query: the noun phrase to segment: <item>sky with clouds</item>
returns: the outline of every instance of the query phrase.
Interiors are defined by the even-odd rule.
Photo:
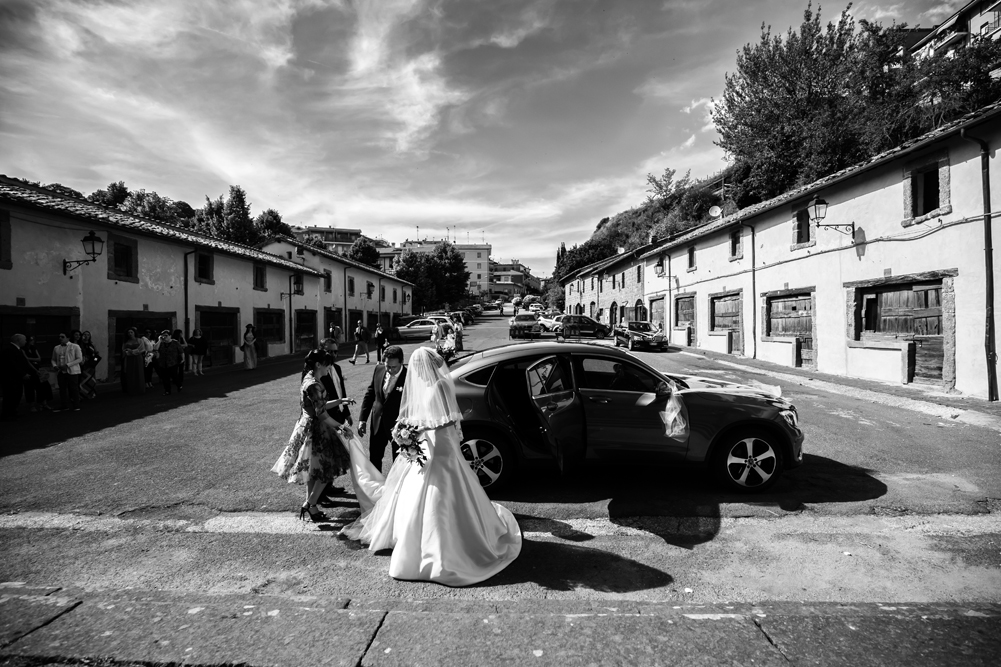
[[[558,245],[586,241],[599,220],[643,202],[646,175],[670,167],[700,178],[726,166],[707,112],[710,98],[719,96],[738,49],[758,39],[762,22],[779,32],[800,24],[806,3],[787,0],[265,0],[0,0],[0,173],[48,183],[57,181],[87,194],[116,180],[198,206],[237,183],[247,190],[254,212],[275,207],[290,224],[351,227],[395,243],[418,236],[490,242],[494,258],[519,259],[541,276],[551,274]],[[931,27],[966,3],[956,0],[857,1],[851,11],[856,17]],[[823,5],[822,17],[832,21],[845,5]]]

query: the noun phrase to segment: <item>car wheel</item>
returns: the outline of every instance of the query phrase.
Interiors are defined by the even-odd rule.
[[[484,490],[491,491],[502,488],[513,476],[516,464],[513,450],[506,439],[495,432],[473,430],[469,433],[466,433],[460,447],[461,454],[473,471]]]
[[[606,338],[609,334],[610,333],[606,330],[603,329],[596,331],[596,338],[602,339]]]
[[[631,337],[627,342],[627,348],[629,351],[633,351],[637,348],[634,341]]]
[[[713,470],[723,484],[733,491],[742,492],[759,492],[770,488],[778,479],[783,469],[783,453],[778,437],[766,431],[751,429],[729,435],[717,450],[713,459]]]

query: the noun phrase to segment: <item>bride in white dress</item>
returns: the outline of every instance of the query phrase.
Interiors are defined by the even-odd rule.
[[[423,466],[404,455],[398,455],[381,489],[362,446],[351,447],[353,476],[363,487],[359,500],[364,512],[358,520],[341,530],[341,535],[360,541],[373,551],[392,548],[389,573],[395,579],[430,581],[452,586],[463,586],[481,582],[500,572],[520,554],[522,542],[521,532],[512,513],[489,499],[459,450],[461,439],[460,414],[455,395],[455,388],[442,358],[431,349],[421,347],[411,355],[401,404],[400,419],[418,426],[425,461]]]

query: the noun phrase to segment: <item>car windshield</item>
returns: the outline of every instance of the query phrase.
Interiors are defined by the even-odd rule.
[[[515,321],[520,322],[536,322],[536,316],[532,314],[520,314],[515,317]]]
[[[652,328],[649,323],[645,322],[629,322],[628,327],[629,331],[642,332],[651,332]]]

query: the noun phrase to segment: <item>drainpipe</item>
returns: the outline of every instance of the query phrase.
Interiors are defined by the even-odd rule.
[[[348,318],[348,306],[347,271],[349,267],[345,264],[343,272],[343,283],[342,283],[344,307],[342,315],[342,321],[343,327],[342,331],[345,341],[347,338],[349,329]]]
[[[669,343],[671,339],[671,335],[670,333],[673,329],[672,321],[673,309],[673,303],[671,294],[673,282],[671,266],[671,256],[670,251],[666,252],[667,264],[668,288],[667,301],[665,305],[667,313],[667,316],[665,324],[665,334]]]
[[[756,284],[755,227],[741,220],[740,226],[749,228],[751,232],[751,263],[752,299],[752,333],[753,351],[752,358],[757,359],[757,299]]]
[[[184,293],[184,320],[185,340],[190,337],[191,331],[190,327],[189,308],[189,280],[188,257],[196,252],[196,249],[183,254],[183,271]]]
[[[960,132],[960,137],[979,145],[981,154],[982,184],[984,215],[984,232],[985,254],[986,294],[985,349],[986,356],[988,379],[988,401],[999,401],[996,365],[997,357],[996,351],[994,305],[994,271],[993,262],[991,202],[989,176],[989,147],[986,141],[968,135],[964,127]]]
[[[382,300],[381,281],[382,279],[380,275],[377,279],[377,292],[376,292],[378,307],[378,323],[382,324],[381,323]]]
[[[293,309],[293,278],[294,274],[290,273],[289,276],[289,286],[288,290],[289,304],[289,353],[294,355],[294,338]]]

